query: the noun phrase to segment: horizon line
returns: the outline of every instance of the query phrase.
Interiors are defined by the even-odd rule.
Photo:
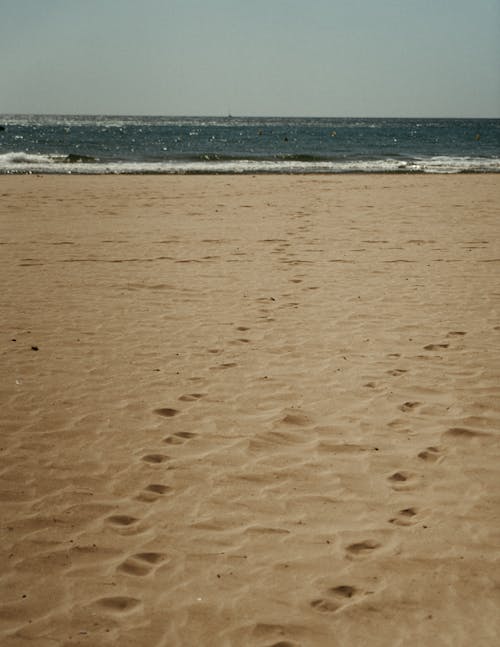
[[[500,119],[500,115],[496,116],[474,116],[470,115],[454,116],[432,115],[409,115],[405,116],[401,115],[387,115],[383,116],[363,115],[331,115],[327,116],[323,115],[285,115],[271,114],[265,115],[225,114],[157,114],[150,113],[92,112],[0,112],[0,116],[5,117],[53,117],[57,116],[62,117],[131,117],[154,118],[188,118],[233,119],[422,119],[426,120],[433,119],[446,119],[450,120],[473,119],[483,119],[496,120]]]

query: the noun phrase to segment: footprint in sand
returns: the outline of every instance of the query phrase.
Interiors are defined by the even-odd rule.
[[[442,460],[441,452],[437,447],[433,446],[429,446],[424,450],[418,453],[418,458],[425,461],[430,462],[437,462]]]
[[[364,540],[364,541],[353,543],[346,547],[346,552],[349,557],[362,557],[371,554],[372,551],[380,548],[381,544],[373,540]]]
[[[126,515],[112,515],[107,518],[108,523],[116,527],[128,527],[138,523],[139,519],[132,516]]]
[[[186,394],[179,397],[179,400],[185,402],[189,402],[196,401],[204,397],[207,394],[201,393],[189,393],[191,394]]]
[[[178,432],[164,439],[164,442],[171,445],[182,444],[188,440],[195,438],[198,434],[191,432]]]
[[[417,480],[417,476],[413,473],[406,471],[401,470],[394,473],[387,478],[390,483],[393,490],[408,490],[412,489],[416,486]]]
[[[119,565],[117,570],[128,575],[137,576],[146,576],[155,571],[157,566],[166,560],[166,556],[162,553],[150,552],[145,552],[132,555],[126,559],[123,563]]]
[[[154,410],[154,414],[155,413],[164,417],[173,417],[178,414],[181,413],[177,410],[172,408],[164,407],[166,408],[159,408]]]
[[[464,427],[453,427],[445,431],[443,435],[445,437],[451,438],[459,440],[467,440],[477,438],[486,438],[490,436],[490,434],[486,432],[479,431],[472,429]]]
[[[172,488],[169,486],[161,484],[150,484],[144,488],[143,492],[140,493],[135,499],[142,502],[151,503],[157,501],[160,497],[172,491]]]
[[[408,371],[404,369],[392,369],[394,370],[389,370],[388,369],[387,374],[397,377],[402,375]]]
[[[245,529],[244,533],[247,534],[280,535],[285,535],[290,534],[290,530],[282,528],[269,527],[257,525],[252,525]]]
[[[421,404],[420,402],[416,401],[407,401],[398,407],[399,409],[400,410],[404,412],[408,412],[413,410]]]
[[[445,349],[449,347],[449,344],[445,343],[447,344],[439,343],[441,344],[431,344],[424,346],[424,350],[431,351],[439,350],[441,349]]]
[[[299,410],[290,409],[285,411],[281,422],[289,425],[300,426],[305,426],[310,425],[312,421],[308,415]]]
[[[417,515],[417,510],[413,507],[409,507],[399,511],[396,517],[389,519],[389,523],[396,525],[403,526],[408,526],[412,525],[417,521],[413,518]]]
[[[210,367],[210,370],[223,370],[236,367],[238,363],[232,362],[227,362],[214,366]]]
[[[260,645],[262,640],[273,640],[273,642],[265,647],[299,647],[296,643],[286,639],[286,634],[293,633],[295,627],[293,625],[273,624],[269,623],[257,622],[254,626],[252,631],[253,637],[259,641]]]
[[[329,589],[329,593],[344,599],[346,598],[351,599],[357,592],[356,588],[352,586],[348,585],[341,585]]]
[[[170,456],[166,456],[168,455],[153,453],[155,454],[148,454],[144,456],[143,456],[141,460],[149,464],[160,464],[170,459]]]
[[[312,608],[320,612],[325,613],[329,613],[337,611],[341,607],[334,601],[322,598],[313,600],[310,604]]]
[[[313,609],[322,613],[332,613],[338,611],[344,607],[356,602],[362,594],[360,591],[353,586],[349,585],[341,585],[327,589],[325,597],[316,599],[311,602],[310,605]]]
[[[141,605],[141,601],[136,598],[124,596],[117,596],[113,597],[105,597],[97,600],[96,604],[104,610],[114,614],[125,614],[132,611]]]
[[[145,489],[146,491],[162,495],[170,491],[172,488],[169,486],[161,484],[149,484]]]
[[[144,532],[144,528],[140,524],[140,519],[133,516],[122,514],[108,516],[105,520],[115,531],[122,535],[136,535]]]

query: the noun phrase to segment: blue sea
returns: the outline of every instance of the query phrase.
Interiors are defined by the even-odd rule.
[[[30,115],[0,115],[0,174],[45,173],[109,174],[278,173],[346,173],[350,172],[423,173],[500,172],[500,119],[309,118],[177,117]]]

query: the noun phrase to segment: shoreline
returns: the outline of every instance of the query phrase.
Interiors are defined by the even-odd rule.
[[[142,172],[138,173],[130,172],[88,173],[74,172],[55,173],[31,172],[9,173],[0,173],[0,183],[3,178],[35,178],[40,179],[47,178],[80,178],[87,180],[102,178],[190,178],[250,178],[286,178],[291,179],[296,178],[339,179],[344,177],[363,179],[388,177],[393,178],[457,178],[465,176],[471,178],[483,177],[500,178],[500,172],[490,171],[429,172],[424,171],[400,171],[377,171],[305,172],[210,172],[199,171],[187,172]]]
[[[319,176],[323,177],[338,176],[387,176],[445,176],[468,175],[474,176],[490,175],[495,176],[500,175],[500,171],[480,171],[468,170],[448,172],[414,171],[410,170],[388,171],[357,171],[350,171],[326,172],[314,171],[281,172],[263,171],[240,172],[234,171],[211,171],[155,172],[106,172],[98,173],[70,172],[10,172],[0,173],[0,178],[5,176],[9,177],[30,176],[42,177],[79,176],[88,177],[111,176],[115,177],[152,176],[227,176],[234,177],[259,176],[286,176],[290,177],[299,176]]]

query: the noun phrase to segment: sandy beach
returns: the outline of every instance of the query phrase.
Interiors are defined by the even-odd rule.
[[[139,647],[491,647],[500,642],[500,175],[198,176],[0,176],[0,375],[1,481],[0,644],[4,647],[102,646]]]

